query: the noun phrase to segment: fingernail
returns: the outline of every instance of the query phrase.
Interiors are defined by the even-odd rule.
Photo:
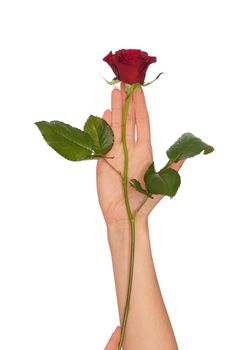
[[[120,87],[121,85],[121,90],[125,90],[125,83],[123,82],[121,82]]]

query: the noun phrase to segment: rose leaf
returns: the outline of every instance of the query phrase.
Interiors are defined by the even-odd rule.
[[[40,121],[35,123],[36,124],[45,140],[48,144],[51,147],[59,154],[65,158],[72,161],[78,161],[86,159],[92,154],[92,140],[90,136],[85,132],[70,125],[59,121],[53,121],[49,122],[45,121]]]
[[[110,126],[105,120],[101,118],[96,116],[90,115],[86,122],[84,126],[84,131],[89,134],[93,142],[92,147],[96,154],[97,155],[105,155],[112,148],[114,141],[114,136],[113,131]]]
[[[144,176],[144,179],[146,187],[148,192],[154,194],[161,194],[169,196],[172,198],[176,193],[180,185],[181,181],[180,174],[179,176],[178,172],[170,168],[162,170],[158,171],[160,172],[155,172],[154,168],[154,164],[152,163],[150,167],[147,170]]]
[[[150,198],[153,198],[151,194],[151,192],[150,194],[147,190],[143,189],[139,181],[135,179],[131,179],[133,180],[130,180],[130,185],[135,188],[138,192],[142,193]]]
[[[204,142],[199,138],[190,133],[185,133],[168,149],[166,153],[168,157],[171,162],[176,162],[180,160],[181,159],[185,159],[196,156],[197,155],[204,151],[204,155],[205,154],[211,153],[214,149],[213,147],[209,145]]]

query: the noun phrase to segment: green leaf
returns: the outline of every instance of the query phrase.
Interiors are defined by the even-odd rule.
[[[139,181],[135,179],[131,179],[133,180],[130,180],[130,185],[135,188],[138,192],[142,193],[151,198],[153,198],[151,194],[151,192],[150,194],[147,190],[143,189]]]
[[[114,85],[120,82],[121,81],[116,78],[118,77],[114,77],[111,81],[109,81],[106,79],[100,74],[101,77],[110,85]]]
[[[147,86],[151,84],[155,81],[163,74],[164,74],[166,73],[162,72],[158,74],[156,78],[149,82],[141,84],[144,86]]]
[[[156,172],[154,164],[154,162],[152,162],[152,163],[148,168],[145,174],[144,175],[144,181],[146,176],[147,177],[149,175],[154,174],[152,173]]]
[[[58,153],[65,158],[72,161],[77,161],[87,159],[92,153],[92,140],[90,136],[85,132],[81,130],[59,121],[53,121],[49,122],[45,121],[40,121],[35,123],[39,129],[47,143],[51,147]]]
[[[154,194],[160,194],[167,195],[171,197],[175,196],[176,193],[180,185],[181,181],[180,176],[177,171],[174,170],[170,168],[162,170],[161,169],[158,173],[154,171],[154,163],[152,163],[150,167],[147,170],[144,176],[144,179],[146,187],[148,192]]]
[[[108,123],[103,119],[99,117],[91,115],[90,115],[84,126],[84,131],[88,133],[93,141],[93,146],[92,144],[93,149],[97,155],[105,155],[112,148],[114,141],[114,135],[112,130]]]
[[[176,162],[180,160],[181,159],[185,159],[196,156],[196,155],[201,153],[203,150],[205,155],[206,154],[211,153],[214,149],[213,147],[205,143],[199,138],[195,137],[193,134],[189,133],[184,133],[166,152],[168,157],[172,162]]]

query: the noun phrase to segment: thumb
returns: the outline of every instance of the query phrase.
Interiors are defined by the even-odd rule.
[[[170,168],[175,169],[173,170],[179,171],[185,161],[186,160],[182,159],[180,160],[176,163],[172,163],[170,166]]]
[[[117,350],[118,343],[119,343],[121,328],[118,326],[112,334],[104,350]]]

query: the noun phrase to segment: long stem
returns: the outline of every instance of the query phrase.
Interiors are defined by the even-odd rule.
[[[120,339],[118,347],[118,350],[121,350],[124,338],[126,327],[128,317],[130,302],[132,287],[133,275],[134,265],[134,261],[135,241],[135,220],[133,219],[129,222],[131,222],[131,247],[130,266],[129,275],[128,288],[126,301],[126,305],[124,311],[123,322],[122,322]]]
[[[134,262],[135,240],[135,219],[131,211],[128,195],[128,151],[126,141],[126,125],[129,106],[132,94],[132,90],[127,96],[125,103],[123,114],[122,134],[122,138],[124,157],[124,166],[123,181],[123,185],[124,197],[127,211],[130,222],[131,230],[131,242],[130,263],[129,278],[126,302],[122,324],[121,329],[120,342],[119,340],[118,350],[121,350],[124,338],[129,310],[131,294],[132,286],[133,274]]]

